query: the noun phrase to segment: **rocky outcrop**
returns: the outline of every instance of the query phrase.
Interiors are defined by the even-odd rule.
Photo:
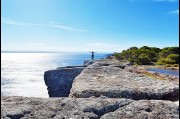
[[[46,84],[48,88],[48,92],[50,97],[60,97],[58,98],[48,98],[14,97],[1,97],[1,119],[179,119],[179,105],[178,107],[179,99],[179,85],[172,82],[168,82],[164,80],[157,80],[146,76],[140,73],[135,72],[131,71],[127,68],[131,65],[129,62],[125,61],[120,62],[111,60],[96,60],[92,61],[85,61],[84,66],[75,66],[61,67],[54,70],[46,71],[44,75],[45,84]]]
[[[123,99],[101,98],[47,98],[38,98],[12,97],[2,97],[1,100],[1,119],[178,119],[179,117],[179,108],[177,105],[170,101],[163,101],[147,100],[135,101],[128,99]]]
[[[145,67],[147,66],[137,66],[139,67],[133,66],[129,66],[131,67],[126,67],[125,70],[131,72],[139,74],[145,74],[146,75],[154,78],[157,79],[169,81],[174,83],[179,84],[179,77],[166,74],[162,74],[157,72],[152,71],[148,71],[147,68],[149,68],[150,66]],[[152,68],[156,68],[152,66],[151,67]]]
[[[145,99],[170,100],[174,101],[179,99],[179,85],[175,84],[171,82],[167,82],[162,80],[156,80],[140,74],[134,73],[124,70],[124,68],[128,65],[124,65],[117,62],[111,61],[98,61],[87,67],[82,71],[80,75],[77,76],[73,82],[72,88],[69,96],[74,98],[88,98],[92,96],[98,97],[103,96],[105,96],[111,98],[125,98],[137,100]]]
[[[71,66],[67,67],[61,67],[56,70],[51,70],[47,71],[44,73],[44,77],[45,83],[48,88],[47,87],[48,91],[49,97],[68,97],[68,96],[70,92],[71,86],[72,88],[72,83],[75,77],[81,73],[84,68],[83,66]]]
[[[84,62],[84,66],[88,66],[94,63],[95,62],[99,61],[97,60],[85,60]]]
[[[135,101],[126,106],[123,107],[116,110],[116,111],[108,113],[102,116],[101,119],[135,119],[175,119],[179,118],[179,107],[175,106],[170,102],[163,101],[151,100],[141,100],[139,101]]]

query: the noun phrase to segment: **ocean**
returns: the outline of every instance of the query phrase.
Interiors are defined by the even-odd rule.
[[[64,52],[60,53],[1,53],[1,96],[15,96],[36,97],[42,97],[49,98],[47,88],[44,82],[44,78],[43,76],[45,71],[55,69],[59,67],[70,66],[83,65],[85,59],[86,60],[90,60],[91,58],[91,54],[89,53],[71,53]],[[95,53],[95,59],[99,59],[104,58],[106,57],[108,53]]]

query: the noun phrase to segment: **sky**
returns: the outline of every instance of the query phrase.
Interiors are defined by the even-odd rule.
[[[1,0],[1,51],[64,51],[87,52],[91,51],[104,52],[119,52],[133,46],[141,47],[146,46],[163,48],[164,47],[179,46],[179,0]]]

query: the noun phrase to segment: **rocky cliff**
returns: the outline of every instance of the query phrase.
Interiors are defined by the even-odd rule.
[[[49,96],[50,97],[68,97],[69,93],[70,93],[70,89],[71,89],[74,78],[81,73],[84,68],[84,66],[74,66],[70,67],[63,67],[59,68],[56,70],[51,70],[47,71],[44,73],[44,77],[45,83],[48,88],[47,88]]]
[[[2,97],[1,100],[1,119],[179,119],[179,109],[178,102],[173,102],[179,100],[179,87],[176,83],[150,78],[142,74],[134,73],[129,71],[126,67],[129,67],[130,64],[126,61],[120,62],[109,60],[100,60],[98,61],[85,61],[85,65],[83,66],[62,67],[55,70],[46,71],[44,75],[45,84],[46,84],[48,88],[48,92],[50,97],[58,97],[56,98],[38,98],[16,97]]]
[[[87,67],[81,72],[81,74],[76,77],[73,83],[70,94],[70,97],[83,98],[88,98],[92,96],[98,97],[103,96],[105,96],[111,98],[125,98],[137,100],[146,99],[166,100],[170,100],[175,101],[179,99],[179,85],[176,84],[172,82],[168,82],[164,80],[158,80],[151,78],[148,77],[141,74],[133,73],[126,70],[124,70],[124,65],[112,61],[108,61],[104,60],[106,61],[98,61]]]
[[[36,98],[16,97],[2,97],[1,100],[1,119],[178,119],[179,117],[179,108],[177,105],[170,101],[150,100],[142,100],[136,101],[128,99],[122,99],[124,98],[119,99],[115,98],[46,98]]]

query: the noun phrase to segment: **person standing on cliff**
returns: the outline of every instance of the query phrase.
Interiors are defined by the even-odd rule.
[[[92,53],[91,57],[92,55],[92,60],[94,60],[94,53],[97,53],[93,51],[89,52],[91,51],[88,52]]]

